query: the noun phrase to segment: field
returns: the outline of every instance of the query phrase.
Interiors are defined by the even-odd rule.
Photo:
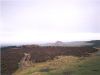
[[[13,74],[18,75],[39,75],[37,74],[42,75],[40,74],[45,75],[69,75],[73,73],[73,71],[74,71],[79,68],[75,63],[80,64],[83,59],[88,57],[92,53],[97,51],[97,49],[90,47],[45,47],[33,46],[29,46],[25,45],[27,46],[16,47],[12,48],[13,47],[7,48],[2,48],[1,53],[1,69],[2,75],[9,75]],[[22,69],[21,71],[18,64],[23,57],[24,55],[24,53],[30,53],[31,57],[31,59],[30,59],[32,62],[33,63],[31,67],[25,68],[22,72]],[[62,74],[63,71],[66,74]],[[46,73],[45,71],[46,69]],[[67,73],[66,71],[67,69]],[[14,72],[18,72],[16,73]],[[77,71],[76,73],[78,73]]]
[[[22,69],[18,69],[13,75],[99,75],[100,73],[100,56],[96,56],[82,57],[67,56],[59,56],[57,60],[56,58],[53,60],[41,63],[34,64],[33,66],[26,69],[20,70]]]

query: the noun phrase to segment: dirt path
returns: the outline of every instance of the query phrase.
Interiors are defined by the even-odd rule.
[[[24,53],[24,56],[21,60],[19,64],[19,68],[22,68],[23,69],[32,65],[31,59],[31,55],[28,53]]]

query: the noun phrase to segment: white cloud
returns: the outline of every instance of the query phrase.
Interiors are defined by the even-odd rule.
[[[68,41],[69,40],[80,40],[95,39],[99,39],[100,36],[98,35],[100,31],[100,21],[99,23],[100,16],[99,11],[100,13],[100,1],[98,0],[3,0],[2,3],[2,17],[3,23],[1,27],[1,39],[3,39],[2,42],[17,42],[21,40],[21,42],[30,42],[37,41],[62,40]],[[98,34],[96,33],[94,32],[98,32]],[[87,36],[86,38],[83,36]],[[82,39],[81,37],[82,35]],[[75,36],[76,35],[78,36]]]

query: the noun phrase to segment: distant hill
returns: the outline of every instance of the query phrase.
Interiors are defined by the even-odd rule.
[[[24,45],[15,46],[17,45],[6,46],[6,45],[1,46],[1,48],[14,48],[27,47],[32,47],[45,46],[56,46],[69,47],[82,47],[86,46],[95,47],[100,47],[100,40],[92,40],[90,41],[81,41],[67,42],[57,41],[53,43],[49,43],[41,44],[36,44]]]
[[[91,40],[93,41],[88,41],[88,43],[93,43],[93,45],[91,46],[96,47],[100,47],[100,40]]]
[[[72,47],[76,47],[87,46],[100,47],[100,40],[93,40],[91,41],[80,41],[70,42],[66,42],[58,41],[54,43],[39,44],[41,45],[39,46],[66,46],[70,47],[68,46]]]

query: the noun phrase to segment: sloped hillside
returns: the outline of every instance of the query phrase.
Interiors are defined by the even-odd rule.
[[[18,64],[23,57],[24,55],[24,53],[29,53],[31,56],[31,61],[34,63],[39,62],[43,62],[45,61],[54,59],[54,57],[59,56],[65,55],[70,56],[70,55],[73,56],[78,56],[76,57],[84,56],[88,56],[90,53],[98,51],[94,48],[90,47],[51,47],[47,46],[47,47],[34,46],[30,45],[32,46],[26,45],[25,46],[10,48],[12,47],[8,48],[2,48],[1,53],[1,69],[2,75],[10,75],[15,72],[18,68]]]
[[[12,74],[15,75],[99,75],[100,73],[100,56],[95,56],[83,57],[67,56],[60,56],[56,57],[54,60],[50,60],[42,63],[34,63],[34,65],[25,69],[23,69],[23,70],[19,68],[15,73]]]

